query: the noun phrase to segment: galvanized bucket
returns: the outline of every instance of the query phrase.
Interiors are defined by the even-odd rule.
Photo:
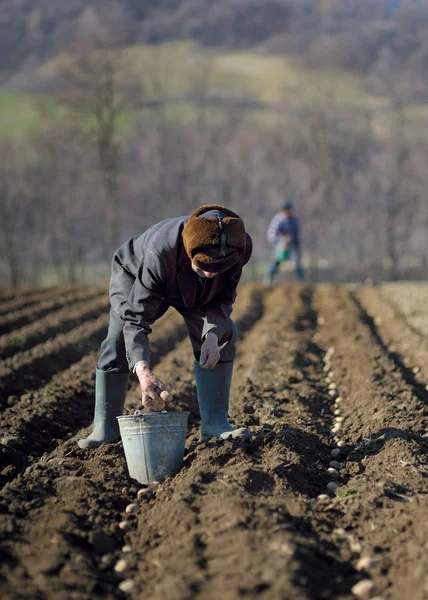
[[[166,411],[145,414],[135,410],[134,415],[121,416],[117,417],[126,460],[130,477],[142,484],[147,484],[153,481],[163,481],[166,477],[175,475],[182,467],[187,428],[188,412],[182,411]]]

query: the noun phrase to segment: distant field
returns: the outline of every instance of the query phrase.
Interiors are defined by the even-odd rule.
[[[364,89],[362,80],[356,76],[337,72],[316,71],[303,67],[290,58],[245,51],[215,52],[202,49],[190,42],[175,42],[151,46],[143,45],[124,48],[120,73],[126,81],[141,83],[143,89],[142,104],[152,104],[160,100],[163,109],[162,116],[172,121],[187,122],[196,118],[196,106],[205,105],[206,117],[214,119],[226,109],[236,107],[251,110],[254,117],[267,123],[277,115],[278,108],[285,109],[285,113],[315,105],[364,108],[374,113],[375,130],[381,137],[387,134],[391,124],[390,102],[388,98],[368,94]],[[63,108],[52,98],[2,90],[0,94],[0,135],[4,138],[20,137],[38,129],[54,117],[61,117]],[[420,104],[406,107],[405,111],[408,133],[419,138],[426,135],[424,126],[428,113],[428,105]],[[69,56],[63,55],[47,62],[38,69],[43,78],[55,77],[61,62],[68,61]],[[123,111],[122,122],[124,128],[135,120],[139,112]]]

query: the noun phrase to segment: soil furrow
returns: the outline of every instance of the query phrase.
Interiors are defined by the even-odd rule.
[[[0,525],[1,531],[8,533],[8,541],[3,544],[1,574],[5,582],[3,589],[7,598],[72,598],[81,599],[98,597],[109,598],[121,597],[116,587],[121,579],[112,570],[115,559],[119,554],[123,534],[117,526],[126,503],[136,494],[137,488],[127,476],[126,467],[120,443],[108,445],[91,452],[80,450],[72,438],[41,459],[5,487],[2,493]]]
[[[392,350],[384,338],[376,321],[366,310],[354,293],[351,293],[351,297],[358,309],[362,322],[366,324],[370,330],[373,337],[391,361],[396,366],[404,380],[413,388],[414,393],[418,396],[420,400],[426,404],[428,403],[428,391],[426,385],[420,381],[416,374],[419,370],[414,371],[409,365],[409,359],[396,351],[393,346]],[[423,351],[422,355],[426,354]]]
[[[3,335],[15,331],[20,328],[57,310],[70,305],[81,300],[88,299],[105,294],[105,286],[87,287],[62,291],[46,301],[34,303],[34,305],[23,309],[9,311],[7,314],[0,318],[0,334]]]
[[[39,455],[41,451],[49,448],[46,441],[49,437],[51,445],[55,445],[63,438],[92,420],[94,372],[98,354],[92,353],[66,371],[55,376],[50,383],[40,390],[24,396],[20,402],[5,410],[0,421],[0,433],[3,442],[2,475],[4,481],[10,480],[28,464],[28,454],[33,458]],[[154,324],[151,339],[151,354],[152,365],[156,365],[163,355],[167,354],[185,334],[185,325],[180,315],[172,310]],[[243,288],[235,311],[237,322],[241,335],[261,314],[263,310],[261,299],[264,293],[263,286],[249,286]],[[127,404],[137,407],[139,403],[138,385],[133,385],[130,389],[127,399]],[[191,347],[186,340],[173,355],[179,357]],[[81,431],[79,435],[83,437],[89,430]],[[91,416],[88,420],[88,410]]]
[[[30,394],[20,402],[4,411],[0,420],[0,440],[3,445],[0,462],[0,480],[3,484],[12,479],[28,465],[30,460],[34,460],[44,452],[52,451],[63,440],[73,435],[81,428],[92,422],[93,415],[95,370],[99,354],[98,350],[89,354],[65,371],[57,374],[45,387]],[[156,364],[165,352],[169,352],[185,334],[185,327],[180,316],[171,310],[153,326],[151,349],[152,353],[152,363]]]
[[[425,545],[428,538],[428,528],[425,516],[428,506],[428,442],[426,437],[428,418],[426,402],[404,368],[388,350],[372,320],[346,290],[337,288],[323,288],[318,295],[318,307],[326,322],[320,331],[322,343],[335,348],[331,363],[331,375],[341,399],[336,405],[343,420],[335,432],[346,445],[341,450],[338,461],[344,461],[340,469],[340,486],[333,501],[325,510],[338,511],[336,515],[344,552],[353,552],[355,562],[361,554],[371,560],[362,572],[361,577],[369,577],[374,583],[376,593],[389,600],[408,598],[410,589],[412,600],[422,600],[426,598],[428,564]]]
[[[407,369],[407,379],[410,375],[411,370],[416,377],[415,379],[425,383],[421,387],[426,387],[428,383],[428,345],[426,333],[414,326],[404,314],[380,292],[379,288],[361,288],[355,297],[367,314],[367,318],[371,318],[372,322],[381,336],[391,355]]]
[[[355,571],[349,563],[341,559],[333,544],[321,536],[324,521],[309,518],[306,506],[314,496],[324,489],[327,479],[319,461],[329,458],[328,439],[324,434],[330,431],[332,416],[326,414],[326,386],[322,381],[322,350],[312,341],[316,331],[316,317],[311,302],[312,290],[305,288],[287,292],[280,287],[266,299],[266,314],[249,333],[239,347],[232,392],[232,413],[236,422],[256,430],[250,440],[190,444],[184,468],[178,476],[154,488],[143,502],[126,540],[132,547],[130,571],[140,587],[133,597],[168,598],[260,597],[267,598],[329,598],[333,588],[345,592],[355,580]],[[314,423],[314,415],[317,410],[321,423]]]
[[[16,354],[2,362],[0,369],[0,392],[2,396],[0,407],[13,404],[18,400],[18,396],[26,392],[30,394],[44,385],[54,374],[67,368],[73,363],[77,362],[86,354],[99,348],[101,342],[104,338],[108,327],[108,314],[104,314],[96,319],[80,326],[65,334],[59,334],[53,339],[39,345],[27,351]]]
[[[379,286],[379,292],[382,297],[396,308],[401,313],[408,324],[415,330],[428,334],[428,322],[427,318],[428,298],[428,286],[426,282],[400,282],[398,283],[390,283]]]
[[[61,286],[57,286],[41,289],[33,288],[22,294],[17,291],[15,294],[11,294],[6,298],[2,299],[0,306],[0,316],[2,316],[9,312],[23,309],[30,306],[41,302],[53,296],[55,296],[59,293],[67,293],[71,290],[77,290],[81,288],[81,286],[73,285],[65,285]]]
[[[28,297],[40,292],[45,293],[54,292],[58,290],[60,286],[56,285],[52,286],[48,286],[41,289],[32,287],[24,288],[0,288],[0,305],[11,300],[20,301],[20,300]]]
[[[107,295],[103,295],[102,297],[83,301],[68,305],[61,309],[48,314],[47,316],[21,328],[0,337],[0,358],[4,359],[14,355],[16,353],[27,350],[61,333],[66,333],[85,322],[96,318],[102,314],[108,312],[109,301]]]
[[[393,600],[426,600],[427,578],[428,436],[426,393],[412,372],[405,353],[391,349],[376,313],[368,314],[360,295],[351,295],[345,288],[297,286],[241,286],[234,317],[241,332],[231,392],[231,422],[251,428],[251,439],[198,442],[199,419],[194,379],[192,350],[187,339],[173,348],[164,328],[158,344],[154,328],[151,350],[164,355],[154,372],[170,386],[175,397],[171,408],[190,411],[184,467],[177,476],[151,488],[142,499],[137,500],[138,485],[128,478],[121,442],[90,451],[79,450],[73,433],[92,419],[93,377],[97,355],[95,351],[36,391],[4,411],[4,428],[7,477],[17,476],[0,493],[0,578],[1,596],[8,599],[79,600],[123,597],[117,586],[123,578],[132,577],[138,586],[129,598],[210,599],[214,597],[315,600],[326,598],[351,599],[353,585],[366,578],[376,586],[365,596]],[[338,451],[339,488],[327,492],[334,476],[327,471],[333,447]],[[139,404],[137,385],[130,388],[126,404],[130,410]],[[129,568],[120,576],[113,568],[119,558],[126,558]],[[137,501],[139,514],[127,515],[125,505]],[[117,524],[125,518],[131,528],[125,535]],[[120,551],[124,543],[131,546],[131,553]],[[359,564],[361,557],[368,558],[364,567]]]
[[[96,460],[90,459],[82,461],[82,455],[74,439],[64,443],[55,451],[47,455],[5,487],[0,496],[0,536],[2,540],[0,570],[2,597],[8,600],[91,600],[95,598],[116,599],[121,596],[117,589],[119,576],[114,573],[110,556],[121,547],[123,534],[118,525],[117,516],[125,509],[129,495],[135,490],[127,475],[120,444],[107,445],[97,450]]]

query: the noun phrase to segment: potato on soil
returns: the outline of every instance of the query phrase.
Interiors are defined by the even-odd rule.
[[[137,587],[137,585],[135,581],[131,579],[127,579],[123,581],[118,586],[121,591],[125,593],[130,593],[134,591]]]
[[[128,562],[124,559],[120,559],[116,564],[114,568],[115,572],[120,573],[122,573],[126,571],[129,567]]]
[[[369,579],[365,579],[360,581],[353,586],[351,590],[352,593],[359,598],[365,599],[370,597],[375,588],[375,585],[373,581]]]
[[[341,464],[341,463],[335,460],[331,461],[330,460],[329,467],[336,469],[340,468]]]

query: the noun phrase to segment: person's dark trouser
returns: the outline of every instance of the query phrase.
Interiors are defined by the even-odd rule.
[[[193,349],[195,360],[199,362],[202,342],[201,338],[203,326],[203,320],[205,316],[204,307],[198,307],[186,309],[181,308],[176,308],[184,318],[188,331],[189,336]],[[229,325],[227,333],[223,336],[220,336],[218,342],[220,346],[226,342],[228,342],[220,354],[220,363],[226,363],[233,362],[236,354],[236,343],[238,336],[237,330],[235,325],[231,318],[229,318]],[[212,332],[216,333],[215,328]]]
[[[235,429],[228,423],[229,391],[231,377],[236,350],[237,333],[236,326],[230,318],[227,333],[219,337],[219,345],[227,343],[221,354],[219,364],[211,371],[205,371],[199,367],[199,363],[202,341],[201,337],[204,323],[205,312],[202,306],[187,309],[180,307],[175,307],[183,317],[187,327],[195,358],[195,369],[197,377],[198,401],[201,412],[201,439],[206,440],[212,437],[241,437],[250,434],[246,428]],[[98,364],[97,370],[112,373],[129,373],[129,366],[127,362],[123,331],[123,321],[113,308],[110,313],[110,320],[107,337],[102,344],[102,351]],[[97,436],[95,431],[87,439],[79,442],[80,447],[90,447],[98,445],[104,441],[103,437]],[[224,379],[224,369],[229,369],[229,378]],[[157,319],[165,312],[167,308],[163,307]],[[90,438],[96,436],[95,441]]]
[[[299,281],[302,281],[304,277],[304,274],[300,258],[300,252],[297,248],[292,248],[291,250],[290,257],[286,260],[290,260],[293,262],[294,270],[296,276]],[[274,277],[277,273],[281,264],[284,261],[276,259],[276,252],[274,249],[274,254],[271,262],[268,267],[267,272],[266,278],[268,283],[271,283]]]

